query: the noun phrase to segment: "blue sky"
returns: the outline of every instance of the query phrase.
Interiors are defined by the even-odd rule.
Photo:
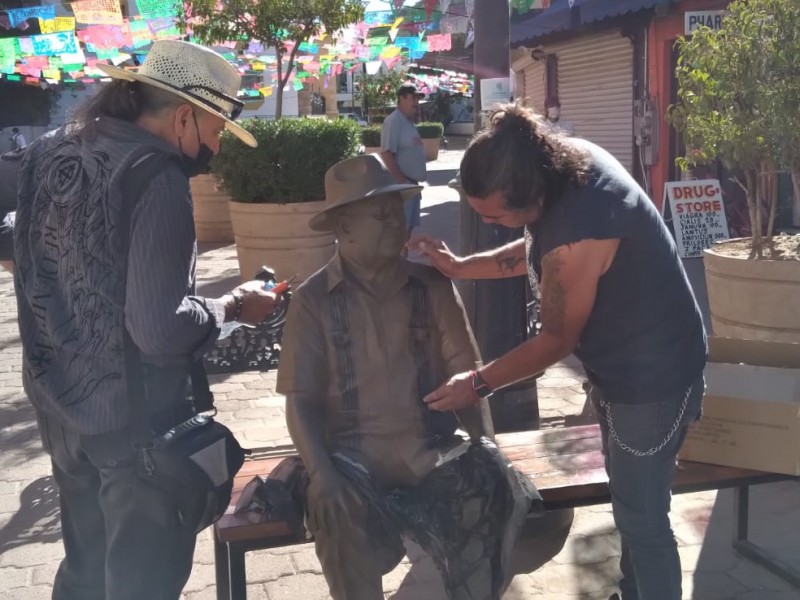
[[[369,1],[366,7],[367,12],[379,11],[390,10],[390,0],[369,0]],[[407,1],[403,4],[408,3]]]

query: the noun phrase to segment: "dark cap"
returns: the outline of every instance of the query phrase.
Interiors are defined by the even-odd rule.
[[[397,98],[404,97],[410,95],[415,95],[419,98],[423,98],[425,94],[421,92],[417,89],[416,85],[412,83],[404,83],[398,88],[397,93]]]

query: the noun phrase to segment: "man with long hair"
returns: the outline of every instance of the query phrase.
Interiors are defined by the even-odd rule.
[[[541,333],[477,370],[454,376],[425,398],[433,410],[453,410],[468,407],[495,390],[537,374],[573,352],[582,362],[591,385],[590,395],[599,416],[615,521],[622,537],[621,586],[623,600],[680,600],[681,572],[677,547],[669,521],[670,491],[677,454],[690,423],[700,416],[707,348],[702,318],[671,236],[653,203],[621,164],[605,150],[585,140],[563,137],[528,109],[515,104],[501,106],[491,114],[488,127],[473,139],[463,158],[460,173],[467,201],[485,222],[526,229],[524,238],[498,249],[463,258],[455,256],[441,241],[423,237],[410,240],[409,247],[423,252],[440,271],[453,278],[486,279],[528,275],[541,300]]]
[[[59,492],[65,557],[56,575],[52,597],[57,600],[177,600],[190,574],[196,537],[194,524],[186,522],[174,497],[139,476],[134,428],[143,421],[155,436],[190,418],[195,413],[189,388],[189,370],[216,341],[223,321],[261,322],[273,309],[277,299],[254,280],[217,299],[195,296],[196,242],[188,177],[204,171],[219,148],[219,136],[225,128],[251,146],[256,140],[233,122],[243,106],[236,98],[240,83],[238,72],[214,51],[182,41],[156,41],[138,72],[100,66],[112,79],[65,126],[34,141],[25,152],[15,184],[17,199],[14,239],[15,282],[23,356],[23,385],[36,411],[43,444],[52,460],[53,473]],[[145,405],[131,408],[126,386],[126,335],[141,355]]]

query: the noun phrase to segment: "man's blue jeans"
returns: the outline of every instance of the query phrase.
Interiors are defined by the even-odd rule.
[[[669,518],[672,485],[678,452],[685,438],[688,426],[700,417],[704,383],[701,376],[692,386],[679,395],[659,402],[638,404],[617,404],[594,385],[589,393],[596,408],[601,429],[606,470],[608,474],[614,519],[621,536],[621,555],[620,566],[622,574],[620,585],[623,600],[680,600],[682,578],[679,555]]]

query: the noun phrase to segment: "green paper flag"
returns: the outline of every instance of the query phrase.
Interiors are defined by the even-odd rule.
[[[0,40],[0,67],[5,67],[14,66],[16,59],[16,46],[14,38],[5,38]]]

